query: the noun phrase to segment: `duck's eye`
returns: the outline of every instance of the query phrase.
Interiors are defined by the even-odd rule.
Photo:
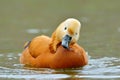
[[[68,28],[66,27],[63,29],[66,30]]]
[[[74,34],[77,35],[77,33]]]

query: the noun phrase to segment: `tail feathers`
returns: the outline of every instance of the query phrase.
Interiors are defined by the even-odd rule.
[[[29,41],[24,44],[24,49],[25,49],[30,45],[31,41]]]

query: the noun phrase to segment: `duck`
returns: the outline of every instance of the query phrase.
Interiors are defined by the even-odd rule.
[[[26,65],[28,65],[32,67],[39,68],[54,68],[52,69],[75,68],[82,67],[88,64],[88,57],[85,51],[77,42],[79,40],[81,25],[80,21],[74,18],[68,18],[60,24],[52,34],[51,37],[50,37],[43,35],[38,36],[34,38],[30,41],[26,43],[24,47],[25,47],[20,57],[20,63]]]

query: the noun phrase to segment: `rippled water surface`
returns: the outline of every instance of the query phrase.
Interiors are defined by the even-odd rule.
[[[90,79],[118,79],[120,78],[119,74],[120,76],[120,59],[113,57],[106,57],[94,59],[89,56],[89,64],[86,66],[82,68],[63,69],[57,69],[41,68],[32,68],[26,67],[23,65],[19,64],[19,62],[14,62],[19,60],[18,59],[20,55],[20,52],[19,54],[11,53],[7,53],[9,54],[0,55],[0,58],[5,57],[4,60],[5,61],[9,61],[7,62],[0,62],[1,66],[0,67],[0,78],[5,79],[85,79],[83,78]],[[13,56],[14,54],[14,58]]]
[[[0,57],[0,80],[27,80],[48,79],[70,80],[74,79],[85,80],[107,80],[105,79],[112,80],[119,80],[120,78],[120,21],[120,4],[119,6],[120,1],[118,0],[69,0],[69,2],[66,0],[59,0],[61,1],[55,0],[1,0],[0,3]],[[37,68],[29,68],[24,66],[19,63],[19,56],[20,56],[23,49],[23,46],[26,41],[30,40],[36,36],[43,34],[50,36],[54,30],[61,22],[69,17],[73,17],[76,18],[81,21],[82,25],[80,40],[77,42],[85,49],[89,56],[89,64],[82,68],[62,69]]]

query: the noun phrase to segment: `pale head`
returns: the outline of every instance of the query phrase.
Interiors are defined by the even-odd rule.
[[[64,38],[67,39],[65,37],[66,35],[70,37],[69,39],[70,39],[69,43],[72,44],[77,42],[79,38],[80,30],[81,26],[80,22],[76,19],[72,18],[70,18],[64,21],[64,22],[60,24],[56,31],[56,35],[58,39],[58,40],[62,42],[62,41]],[[66,43],[65,42],[65,44],[66,44]]]

